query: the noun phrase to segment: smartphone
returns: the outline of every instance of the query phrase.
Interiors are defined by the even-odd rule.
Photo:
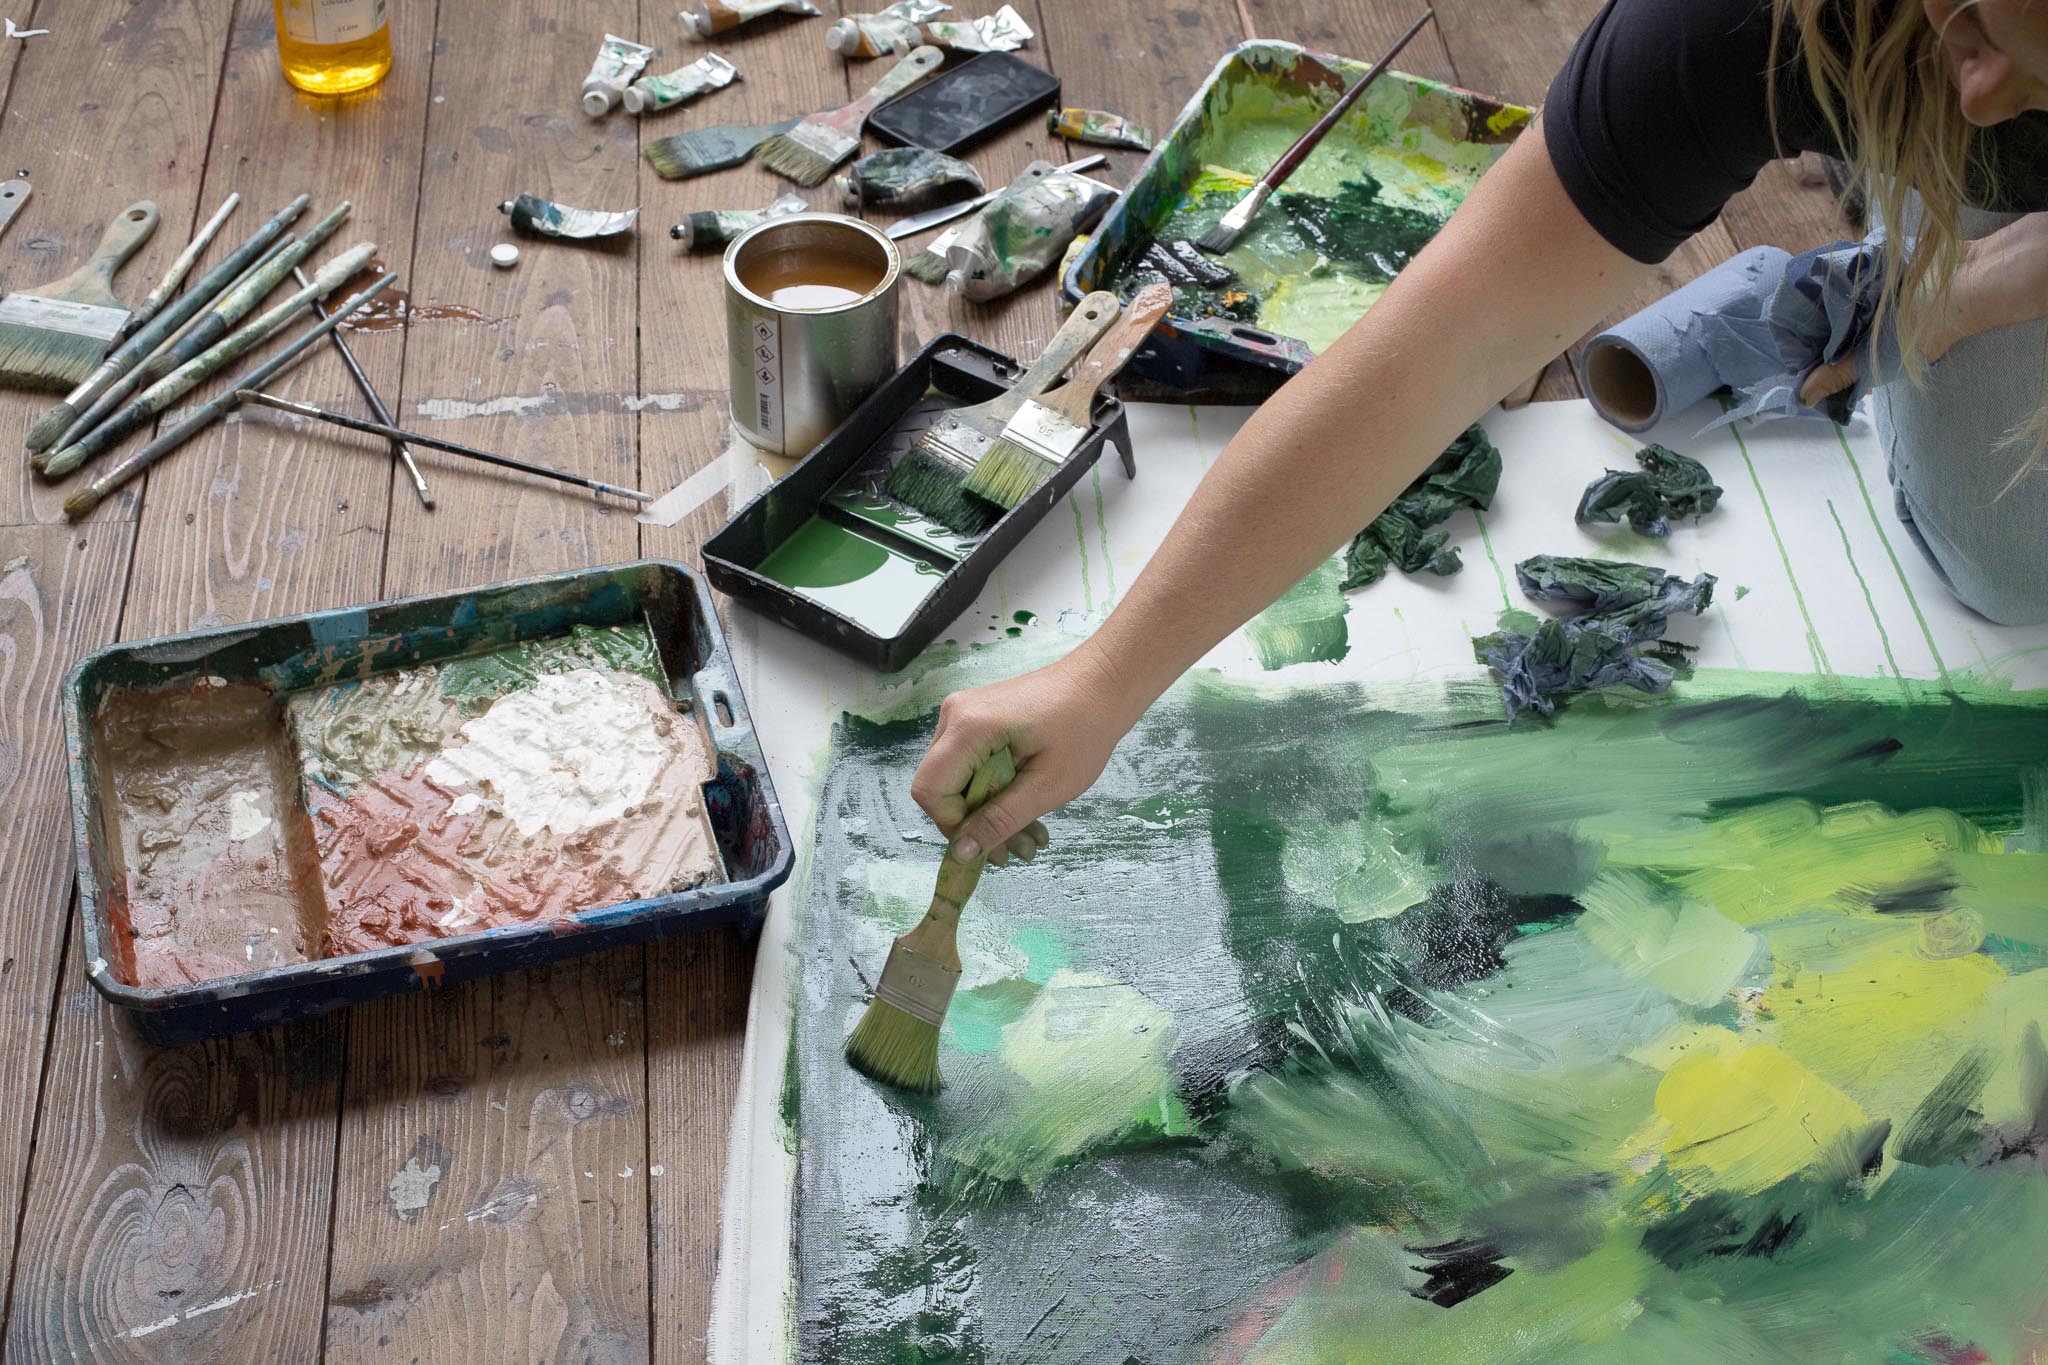
[[[877,108],[865,126],[887,141],[951,153],[982,140],[1020,118],[1058,103],[1061,87],[1058,78],[1009,52],[982,53],[933,77]]]

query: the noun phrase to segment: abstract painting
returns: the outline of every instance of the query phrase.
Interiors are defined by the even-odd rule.
[[[1484,682],[1278,687],[1195,674],[1153,709],[1035,866],[992,871],[962,922],[963,979],[942,1035],[943,1092],[921,1099],[875,1086],[840,1058],[890,941],[923,913],[939,845],[906,793],[931,716],[842,716],[816,805],[817,841],[796,900],[781,1119],[794,1166],[788,1316],[795,1354],[814,1361],[1879,1361],[1943,1363],[2028,1360],[2048,1348],[2048,716],[2037,695],[1959,680],[1952,690],[1706,671],[1677,696],[1579,698],[1554,719],[1502,723],[1499,690]]]

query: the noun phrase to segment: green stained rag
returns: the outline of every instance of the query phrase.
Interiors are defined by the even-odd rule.
[[[1429,531],[1461,508],[1488,509],[1502,473],[1501,454],[1476,422],[1448,446],[1415,482],[1351,542],[1345,554],[1345,576],[1340,587],[1346,591],[1376,583],[1392,564],[1409,574],[1425,571],[1445,576],[1462,568],[1458,548],[1448,545],[1448,533]]]
[[[1608,470],[1586,487],[1575,513],[1577,523],[1618,523],[1625,514],[1637,534],[1661,538],[1670,535],[1672,518],[1696,518],[1714,510],[1723,491],[1699,462],[1655,443],[1635,453],[1639,471]]]

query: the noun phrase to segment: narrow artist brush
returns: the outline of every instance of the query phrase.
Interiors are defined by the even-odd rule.
[[[660,177],[666,180],[684,179],[737,165],[751,156],[763,141],[794,128],[800,119],[793,118],[776,123],[759,125],[714,125],[650,142],[643,147],[643,154]]]
[[[174,261],[161,281],[130,314],[113,339],[117,345],[154,318],[176,291],[240,201],[239,192],[231,192],[215,214],[204,224]]]
[[[859,149],[862,126],[874,108],[939,70],[944,55],[936,47],[922,46],[915,48],[863,96],[840,109],[813,114],[788,132],[765,139],[756,150],[755,159],[771,170],[807,187],[822,183],[836,166],[851,158]]]
[[[962,969],[957,946],[958,918],[981,878],[985,857],[964,862],[954,857],[950,844],[942,859],[934,893],[925,918],[895,941],[867,1008],[845,1045],[848,1064],[877,1081],[919,1093],[935,1093],[942,1085],[938,1059],[939,1032]],[[970,814],[1015,779],[1014,764],[1009,748],[1002,748],[979,764],[964,796]]]
[[[0,382],[11,386],[63,390],[88,375],[107,353],[128,312],[112,291],[112,277],[153,232],[160,218],[155,203],[142,200],[122,211],[108,226],[91,256],[72,273],[36,288],[11,290],[0,302]]]
[[[1320,117],[1196,243],[1203,251],[1223,253],[1232,247],[1273,192],[1289,178],[1413,38],[1434,18],[1434,9],[1429,7],[1349,89]]]
[[[67,475],[161,413],[196,386],[277,333],[304,304],[326,296],[367,265],[377,245],[366,240],[341,253],[302,288],[205,351],[184,362],[75,440],[50,453],[43,472],[55,479]]]
[[[1156,281],[1136,293],[1117,322],[1100,337],[1069,381],[1047,399],[1027,401],[990,450],[978,460],[963,487],[966,492],[1006,509],[1015,507],[1081,446],[1093,424],[1093,403],[1100,388],[1121,369],[1170,307],[1173,297],[1170,286]]]
[[[504,456],[440,438],[401,429],[385,423],[366,420],[257,391],[252,385],[237,389],[235,397],[238,402],[250,402],[331,424],[395,440],[404,440],[478,461],[582,487],[644,504],[654,500],[650,494],[573,473]]]
[[[265,299],[297,264],[326,242],[350,212],[350,202],[342,201],[301,238],[293,240],[224,292],[175,339],[118,379],[66,429],[56,444],[58,448],[80,441],[132,393],[154,383],[212,347]],[[47,454],[34,462],[47,476],[55,477]]]
[[[387,272],[316,325],[288,342],[280,351],[239,378],[239,384],[190,410],[183,419],[70,495],[63,505],[66,516],[74,521],[86,515],[114,489],[219,420],[238,403],[238,393],[245,388],[256,388],[304,359],[318,341],[396,280],[395,272]]]
[[[265,223],[252,236],[143,327],[114,349],[68,396],[36,422],[25,440],[29,452],[46,451],[71,425],[78,413],[91,404],[106,388],[156,350],[170,336],[211,301],[221,289],[260,256],[310,202],[310,194],[301,194]]]
[[[333,343],[370,410],[378,420],[388,424],[392,421],[390,414],[341,331],[337,329],[330,334]],[[403,440],[392,439],[389,443],[392,452],[407,471],[422,507],[430,511],[435,507],[434,498],[410,448]],[[308,306],[316,318],[324,320],[326,313],[319,300],[324,294],[309,301]],[[302,286],[309,283],[302,269],[294,266],[294,278]]]

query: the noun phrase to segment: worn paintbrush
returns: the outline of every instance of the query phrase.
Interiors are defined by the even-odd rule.
[[[115,344],[121,342],[155,317],[176,291],[240,201],[239,192],[231,192],[215,214],[204,224],[174,261],[160,282],[129,315],[115,335]]]
[[[11,291],[0,303],[0,382],[17,388],[66,389],[86,377],[107,353],[129,312],[111,292],[112,275],[149,237],[159,221],[156,204],[144,200],[128,207],[109,225],[93,255],[73,273],[40,288]]]
[[[1114,293],[1104,290],[1085,296],[1041,353],[1012,387],[988,401],[944,413],[897,462],[883,488],[890,496],[959,534],[978,534],[1000,517],[1002,511],[984,500],[967,497],[962,486],[977,464],[1023,407],[1053,385],[1114,322],[1122,308]]]
[[[884,101],[907,90],[939,69],[944,55],[936,47],[920,46],[910,52],[866,94],[840,109],[810,115],[791,130],[764,140],[756,150],[755,159],[771,170],[807,187],[822,183],[836,166],[851,158],[859,149],[862,128],[869,114]]]
[[[113,490],[221,419],[237,405],[240,389],[256,388],[306,358],[315,344],[397,279],[396,272],[386,272],[327,316],[325,320],[290,340],[279,352],[254,367],[222,393],[188,411],[181,420],[159,432],[156,437],[71,494],[62,505],[67,517],[74,520],[86,515]]]
[[[106,388],[151,354],[190,318],[211,303],[220,291],[259,258],[310,202],[310,194],[301,194],[258,228],[254,234],[161,311],[157,316],[114,349],[70,394],[35,423],[25,441],[30,452],[46,450],[70,427],[77,415],[101,395]]]
[[[643,154],[660,177],[666,180],[684,179],[737,165],[751,156],[763,141],[793,129],[800,120],[793,118],[776,123],[759,125],[714,125],[660,139],[643,146]]]
[[[1101,336],[1068,381],[1046,399],[1027,402],[988,452],[979,459],[963,485],[964,491],[1006,509],[1015,507],[1077,449],[1092,428],[1094,400],[1102,385],[1120,371],[1172,305],[1171,286],[1157,281],[1142,288],[1126,306],[1121,317]]]
[[[958,918],[982,875],[985,857],[964,862],[954,857],[950,844],[942,859],[934,893],[925,918],[895,941],[867,1008],[845,1045],[845,1057],[854,1068],[880,1082],[920,1093],[935,1093],[942,1085],[938,1057],[939,1034],[962,969],[957,946]],[[984,760],[974,772],[964,797],[970,814],[1015,779],[1014,762],[1007,746]]]
[[[1229,251],[1273,192],[1299,167],[1403,49],[1434,17],[1433,7],[1426,9],[1358,81],[1348,88],[1322,116],[1272,165],[1219,221],[1196,241],[1203,251],[1218,253]]]
[[[376,242],[366,240],[341,253],[304,286],[211,347],[184,362],[74,440],[51,451],[42,471],[52,479],[65,476],[162,412],[202,382],[274,335],[307,303],[326,296],[366,266],[376,250]]]
[[[374,417],[389,425],[392,420],[391,415],[341,332],[338,328],[329,336]],[[409,446],[402,440],[393,439],[388,443],[392,452],[406,470],[422,507],[431,511],[435,505],[435,501],[424,476]],[[313,298],[307,305],[317,319],[323,319],[326,315],[319,298]],[[303,287],[309,282],[302,268],[294,267],[294,279]]]

